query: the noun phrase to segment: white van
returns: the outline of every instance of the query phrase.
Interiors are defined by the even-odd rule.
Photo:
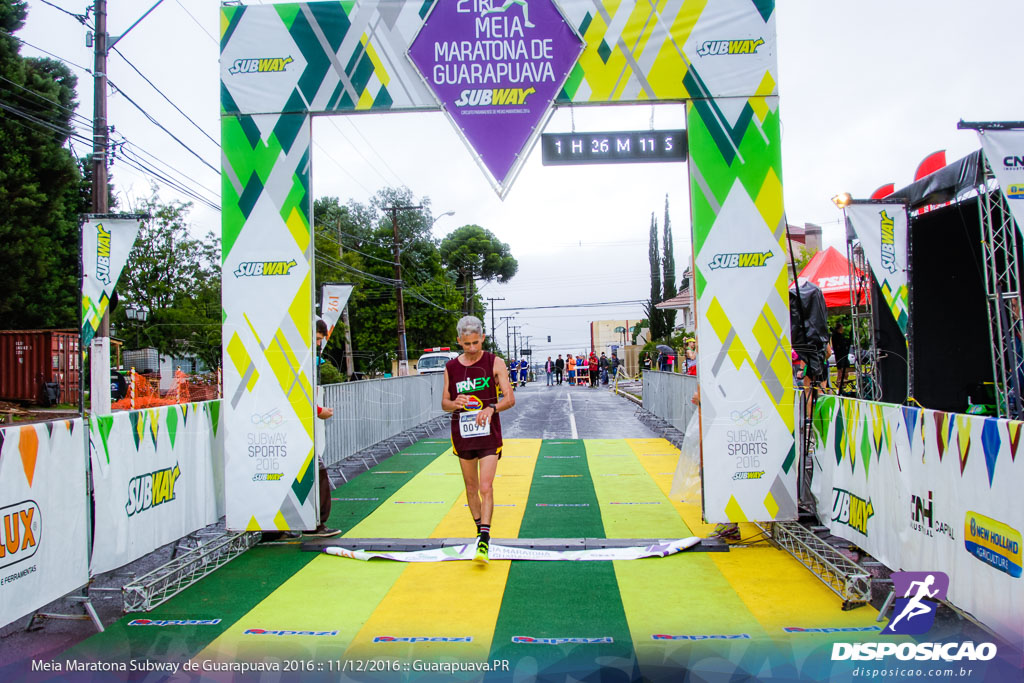
[[[443,372],[448,361],[459,356],[459,352],[453,350],[449,347],[435,347],[426,349],[416,363],[415,369],[418,374],[426,374]]]

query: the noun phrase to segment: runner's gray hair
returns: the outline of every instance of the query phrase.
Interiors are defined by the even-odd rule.
[[[457,336],[460,338],[467,334],[483,334],[483,324],[480,319],[474,316],[463,316],[457,323]]]

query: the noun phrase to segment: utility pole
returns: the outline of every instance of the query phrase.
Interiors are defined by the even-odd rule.
[[[409,207],[405,206],[402,207],[389,207],[385,210],[390,213],[393,230],[393,248],[396,290],[398,353],[398,375],[402,376],[408,374],[408,363],[403,290],[400,259],[400,252],[397,216],[399,211],[421,210],[422,206]]]
[[[511,324],[510,320],[514,320],[515,316],[502,316],[500,319],[504,321],[509,321],[506,325],[506,353],[511,353],[511,348],[509,339]]]
[[[106,0],[96,0],[95,5],[94,66],[93,72],[94,84],[93,149],[91,162],[92,178],[92,213],[105,214],[109,212],[107,158],[108,136],[106,91],[107,87],[107,19]],[[92,341],[90,352],[90,408],[92,413],[98,415],[109,415],[111,411],[110,382],[110,330],[108,309],[104,314],[99,327]]]
[[[519,354],[518,350],[519,346],[516,338],[518,330],[523,326],[510,326],[512,330],[513,357],[518,358]]]
[[[347,300],[342,312],[342,322],[345,328],[345,353],[346,375],[349,380],[354,376],[354,364],[349,316],[349,308]],[[341,219],[339,216],[336,226],[337,238],[339,249],[339,260],[342,260],[343,250],[343,245],[341,227]]]
[[[494,321],[495,319],[494,312],[495,314],[494,305],[494,301],[504,301],[504,298],[496,297],[490,297],[486,300],[490,302],[490,309],[492,321],[491,336],[495,335],[497,329]]]

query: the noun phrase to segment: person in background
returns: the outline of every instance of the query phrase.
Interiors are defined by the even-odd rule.
[[[559,354],[557,359],[555,362],[555,372],[557,385],[561,385],[563,381],[563,377],[565,366],[565,364],[561,354]]]
[[[569,385],[576,385],[576,361],[575,357],[571,354],[567,354],[568,380]]]
[[[837,394],[842,395],[847,374],[851,366],[849,361],[850,349],[850,342],[845,333],[843,323],[840,319],[836,324],[833,329],[831,336],[831,342],[838,374],[837,377]]]
[[[694,338],[687,341],[685,356],[685,370],[687,375],[696,375],[697,357],[697,346],[696,339]]]
[[[600,362],[595,352],[591,351],[588,361],[590,384],[591,388],[595,388],[598,387]]]
[[[650,370],[652,366],[652,361],[650,352],[643,354],[643,370]]]
[[[605,352],[602,351],[599,361],[599,366],[601,381],[602,385],[607,385],[609,380],[609,361]]]
[[[609,362],[612,381],[614,382],[617,376],[618,371],[620,362],[617,356],[617,353],[613,351]]]
[[[549,356],[545,364],[545,369],[547,381],[547,386],[553,386],[554,363],[551,357]]]
[[[512,359],[509,363],[508,368],[510,379],[510,383],[513,388],[518,385],[518,369],[519,367],[517,359]]]
[[[320,537],[332,537],[341,533],[339,529],[328,528],[326,524],[330,516],[332,505],[331,491],[334,487],[330,479],[322,457],[317,455],[320,503],[319,510],[320,523],[315,530],[305,532],[305,535]],[[325,321],[317,318],[316,324],[317,382],[322,362],[321,354],[328,335],[328,329]],[[333,416],[333,409],[316,405],[316,417],[325,421]]]

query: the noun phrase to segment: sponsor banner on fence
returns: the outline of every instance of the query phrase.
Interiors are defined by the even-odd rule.
[[[990,167],[996,178],[1009,206],[1010,210],[1019,230],[1024,234],[1024,130],[978,130],[979,138]]]
[[[751,98],[735,122],[722,121],[719,110],[705,101],[688,103],[688,124],[693,227],[696,249],[694,257],[698,306],[700,407],[703,462],[703,514],[708,522],[790,520],[797,517],[793,390],[782,187],[779,173],[781,141],[777,98]],[[740,155],[737,147],[748,138],[760,140]]]
[[[353,290],[354,285],[341,283],[324,283],[321,288],[321,317],[326,323],[329,333],[324,341],[324,347],[330,338]]]
[[[701,539],[697,537],[689,538],[636,547],[558,551],[511,547],[491,544],[489,548],[489,559],[494,560],[565,561],[603,561],[630,560],[654,557],[666,557],[698,544]],[[434,562],[472,560],[477,546],[473,543],[462,545],[408,552],[383,552],[355,550],[332,546],[322,549],[325,554],[362,560],[383,559],[405,562]]]
[[[141,224],[140,219],[124,219],[90,218],[82,224],[82,265],[83,269],[82,292],[82,348],[88,347],[97,330],[108,307],[110,299],[138,234]]]
[[[948,600],[1003,636],[1019,643],[1024,631],[1024,615],[1015,607],[1024,603],[1024,580],[1021,575],[1021,533],[1024,528],[1024,507],[1015,503],[1024,489],[1024,461],[1016,462],[1024,422],[988,417],[950,413],[826,396],[817,401],[813,423],[816,436],[815,469],[812,482],[819,518],[836,535],[849,540],[895,570],[945,573],[949,578]]]
[[[907,263],[908,218],[905,205],[898,203],[865,203],[849,205],[844,211],[859,240],[888,307],[905,337],[909,320],[909,309]]]
[[[88,582],[88,560],[87,556],[88,518],[83,427],[81,419],[0,428],[0,626],[7,625]]]
[[[184,404],[91,417],[89,423],[90,450],[95,502],[95,530],[91,571],[94,575],[120,567],[162,546],[216,521],[224,514],[223,437],[220,422],[220,400],[200,403]]]

